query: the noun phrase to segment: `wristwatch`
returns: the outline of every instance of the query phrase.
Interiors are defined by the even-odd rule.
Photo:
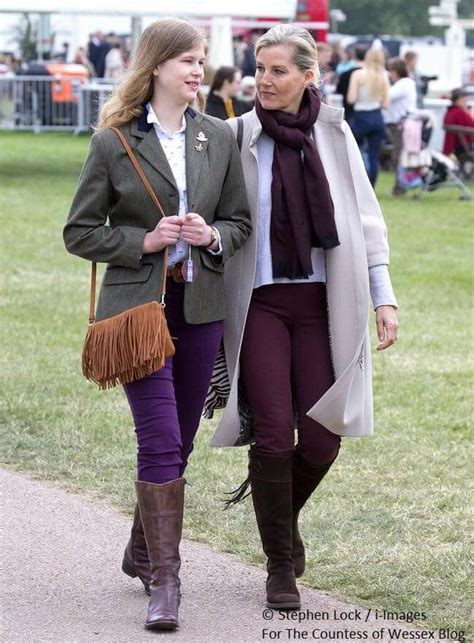
[[[205,246],[207,248],[211,247],[218,239],[218,235],[217,231],[215,227],[211,226],[211,239],[210,243]]]

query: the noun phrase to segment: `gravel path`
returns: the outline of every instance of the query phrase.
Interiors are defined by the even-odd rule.
[[[122,552],[129,535],[130,521],[121,515],[81,497],[66,492],[52,484],[34,481],[20,474],[0,470],[2,490],[2,637],[3,642],[133,642],[166,640],[181,643],[249,643],[265,641],[317,640],[388,641],[387,628],[397,625],[375,617],[374,611],[341,602],[325,594],[302,588],[303,612],[291,615],[295,620],[282,620],[282,615],[263,608],[265,574],[263,570],[242,563],[230,555],[217,553],[204,545],[184,540],[181,547],[183,598],[180,611],[180,629],[173,633],[155,633],[144,631],[143,624],[148,600],[137,579],[131,580],[120,571]],[[344,635],[329,636],[336,630],[344,631]]]

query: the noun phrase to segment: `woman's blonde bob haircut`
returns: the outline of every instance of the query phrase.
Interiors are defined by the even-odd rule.
[[[320,80],[320,72],[318,62],[317,46],[315,40],[307,30],[294,24],[282,24],[272,28],[260,37],[257,42],[255,48],[255,55],[256,57],[261,49],[281,45],[288,45],[294,48],[293,62],[299,69],[303,73],[309,70],[314,70],[315,74],[313,82],[317,87]]]
[[[206,36],[196,27],[183,20],[172,18],[165,18],[156,21],[151,24],[143,31],[133,56],[131,65],[121,82],[101,109],[98,126],[99,130],[113,126],[119,126],[141,115],[143,110],[142,105],[151,99],[153,91],[153,70],[159,65],[188,51],[193,49],[202,44],[207,48]]]

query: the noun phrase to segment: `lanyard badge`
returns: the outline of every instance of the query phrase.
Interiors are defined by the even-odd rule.
[[[192,283],[195,279],[197,275],[197,268],[194,264],[191,254],[191,246],[189,246],[189,251],[188,258],[183,264],[181,270],[184,281],[188,283]]]

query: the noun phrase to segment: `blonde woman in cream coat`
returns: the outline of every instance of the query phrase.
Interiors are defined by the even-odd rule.
[[[389,253],[385,223],[356,143],[342,111],[323,104],[315,88],[319,75],[315,42],[307,31],[294,25],[280,25],[261,37],[257,44],[257,109],[229,122],[237,138],[241,138],[241,155],[253,227],[249,241],[227,262],[225,275],[228,315],[224,327],[225,369],[215,370],[214,384],[221,383],[221,395],[225,387],[221,373],[229,375],[225,409],[212,439],[212,446],[237,446],[249,443],[249,477],[230,502],[241,500],[250,483],[257,523],[267,560],[267,606],[278,609],[299,609],[301,600],[294,580],[305,572],[305,550],[298,528],[298,514],[336,459],[342,438],[368,436],[373,432],[371,353],[368,329],[371,293],[379,342],[376,350],[384,350],[396,342],[398,325],[395,300],[388,271]],[[274,261],[275,249],[292,263],[285,247],[295,248],[299,230],[288,226],[290,238],[279,246],[270,244],[272,219],[281,215],[275,206],[274,191],[282,184],[287,191],[278,202],[280,206],[299,197],[292,182],[284,184],[290,171],[300,181],[300,171],[309,172],[310,186],[300,182],[307,195],[318,179],[321,188],[315,209],[320,218],[324,202],[330,230],[338,231],[314,248],[312,237],[302,246],[307,257],[311,250],[312,271],[302,278],[277,278],[280,264]],[[296,208],[288,207],[288,220],[291,225]],[[216,403],[215,387],[211,390],[207,401]],[[318,221],[309,210],[313,226],[318,227]],[[282,172],[275,175],[275,158]],[[317,179],[310,175],[314,167]]]

